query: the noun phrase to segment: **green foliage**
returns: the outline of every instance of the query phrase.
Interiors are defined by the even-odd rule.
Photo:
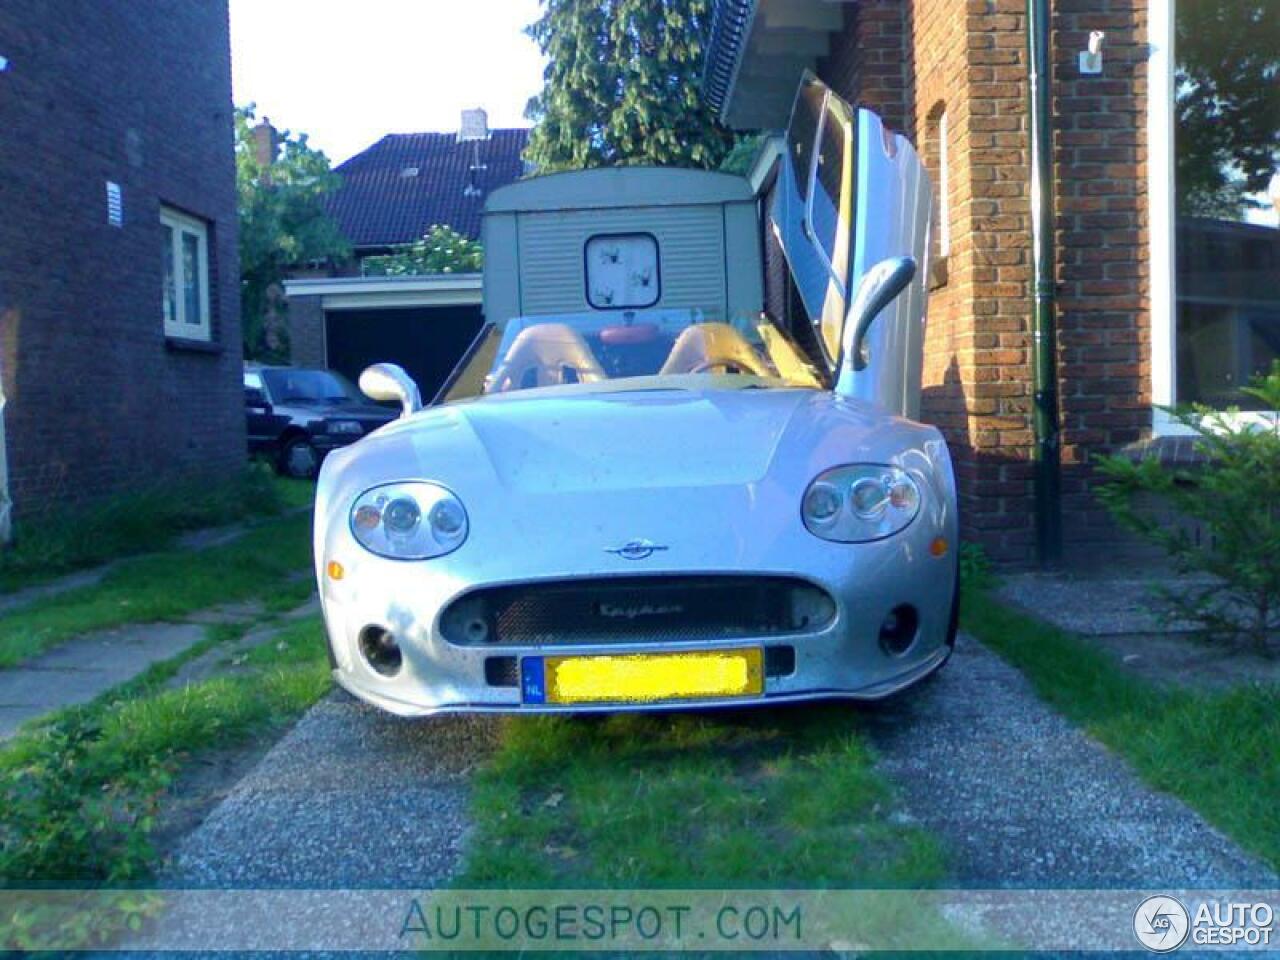
[[[1179,571],[1208,574],[1214,579],[1203,587],[1161,591],[1174,616],[1202,625],[1211,635],[1247,638],[1259,651],[1266,652],[1271,635],[1280,627],[1280,422],[1267,425],[1239,419],[1238,411],[1220,411],[1200,406],[1172,412],[1178,421],[1197,432],[1196,448],[1206,462],[1195,468],[1172,469],[1152,457],[1136,463],[1117,456],[1100,461],[1100,470],[1107,479],[1097,495],[1120,523],[1166,549]],[[1280,365],[1277,361],[1269,375],[1257,379],[1245,392],[1260,400],[1265,409],[1280,410]],[[1172,526],[1152,509],[1152,502],[1196,521],[1211,534],[1209,544],[1195,543],[1184,527]]]
[[[257,599],[275,609],[299,605],[314,587],[306,576],[311,561],[310,516],[293,515],[268,521],[231,543],[198,551],[176,550],[122,561],[100,583],[41,599],[0,617],[0,668],[14,665],[77,635],[127,624],[174,620],[216,605]]]
[[[892,793],[876,771],[856,713],[842,705],[738,714],[620,715],[596,722],[575,718],[513,718],[504,724],[498,749],[476,778],[472,792],[476,835],[470,845],[461,887],[515,887],[816,888],[916,886],[936,881],[942,874],[940,849],[924,832],[889,821]]]
[[[716,169],[732,144],[732,135],[721,126],[702,98],[701,75],[712,0],[543,0],[543,16],[527,29],[548,59],[544,90],[530,102],[526,115],[536,123],[525,156],[542,172],[639,163]]]
[[[61,886],[129,885],[148,879],[158,859],[151,837],[162,814],[170,786],[201,750],[230,747],[291,721],[323,694],[329,684],[322,637],[314,619],[290,626],[247,658],[248,673],[214,679],[176,689],[163,689],[158,673],[155,682],[61,714],[46,725],[24,733],[0,750],[0,877],[2,888]]]
[[[1132,764],[1140,776],[1154,788],[1176,796],[1242,845],[1280,868],[1280,780],[1280,687],[1257,684],[1207,695],[1181,688],[1165,689],[1122,671],[1112,657],[1077,637],[1002,606],[980,590],[964,590],[962,609],[962,627],[1024,672],[1042,698]]]
[[[307,135],[280,131],[278,153],[270,164],[261,164],[253,131],[256,122],[255,105],[235,109],[235,119],[243,339],[247,359],[280,360],[288,358],[287,344],[269,334],[268,317],[276,308],[280,285],[289,270],[316,261],[342,261],[350,255],[350,246],[324,208],[324,198],[340,184],[324,153],[309,146]]]
[[[283,497],[296,495],[264,465],[254,465],[225,481],[215,482],[206,477],[188,477],[160,481],[140,490],[81,507],[59,510],[26,519],[17,526],[14,541],[0,550],[0,590],[8,591],[81,568],[167,547],[183,532],[230,523],[249,517],[279,514],[284,507]]]
[[[483,248],[479,242],[465,237],[449,226],[436,224],[432,226],[420,241],[396,248],[393,254],[366,258],[361,262],[365,276],[410,276],[436,274],[478,273],[483,270]]]
[[[1176,80],[1177,178],[1179,206],[1183,213],[1240,220],[1246,207],[1258,205],[1247,195],[1265,190],[1280,159],[1280,5],[1271,0],[1193,0],[1176,4]]]
[[[990,559],[979,543],[961,543],[959,559],[960,580],[964,589],[984,589],[994,585],[995,579]]]
[[[719,168],[721,172],[730,173],[742,176],[749,174],[762,144],[767,137],[763,133],[754,135],[740,135],[736,137],[733,146],[721,163]]]

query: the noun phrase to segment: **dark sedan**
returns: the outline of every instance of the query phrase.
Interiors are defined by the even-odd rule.
[[[397,411],[371,403],[346,379],[332,371],[247,364],[244,371],[244,385],[249,454],[269,456],[280,472],[297,477],[314,477],[325,454],[331,450],[354,442],[396,418]]]

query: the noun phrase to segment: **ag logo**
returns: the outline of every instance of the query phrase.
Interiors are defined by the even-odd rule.
[[[1163,953],[1175,950],[1185,942],[1189,933],[1190,921],[1189,915],[1183,904],[1173,897],[1160,895],[1150,897],[1141,903],[1134,914],[1133,924],[1136,937],[1143,946],[1154,952]]]

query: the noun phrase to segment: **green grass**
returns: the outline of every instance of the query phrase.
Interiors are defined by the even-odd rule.
[[[43,599],[0,618],[0,668],[12,666],[70,638],[86,632],[125,624],[171,620],[216,605],[256,599],[264,601],[270,611],[278,612],[302,604],[314,588],[308,573],[311,561],[310,518],[302,513],[271,519],[229,544],[201,551],[176,550],[123,561],[98,584]]]
[[[838,706],[737,714],[677,715],[620,715],[601,721],[566,718],[514,718],[505,722],[498,751],[476,777],[472,801],[476,831],[458,887],[830,888],[919,886],[934,882],[942,876],[942,857],[936,843],[922,831],[893,824],[887,818],[892,801],[888,787],[875,772],[854,711]]]
[[[253,517],[276,515],[286,509],[310,505],[315,487],[311,483],[280,478],[261,465],[254,465],[222,482],[210,483],[209,478],[166,480],[142,490],[66,510],[51,510],[42,515],[22,518],[16,528],[14,541],[0,549],[0,593],[17,590],[70,572],[124,557],[166,549],[183,533],[201,528],[223,525]]]
[[[64,711],[42,725],[26,730],[0,751],[0,874],[0,887],[124,885],[146,881],[157,863],[157,853],[149,839],[172,781],[205,750],[231,747],[286,726],[322,695],[331,683],[318,622],[310,620],[287,625],[274,639],[254,649],[245,660],[251,672],[219,677],[178,689],[163,689],[163,681],[173,671],[161,669],[86,706]],[[230,630],[218,631],[227,640]]]
[[[1186,688],[1159,686],[1123,672],[1111,657],[1076,636],[1002,606],[983,591],[973,590],[963,595],[963,627],[1024,672],[1042,698],[1124,758],[1153,787],[1174,794],[1247,849],[1280,869],[1280,698],[1280,686],[1246,685],[1226,692],[1196,692]]]

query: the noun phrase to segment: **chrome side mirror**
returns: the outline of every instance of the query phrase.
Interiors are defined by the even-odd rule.
[[[423,405],[419,388],[414,380],[398,365],[387,363],[371,365],[360,374],[359,387],[366,396],[378,402],[399,402],[402,408],[402,417],[406,417],[422,409]]]
[[[862,371],[868,364],[864,344],[867,333],[876,317],[905,290],[915,277],[917,266],[914,258],[905,256],[881,260],[866,271],[859,284],[848,314],[845,331],[852,331],[852,336],[846,343],[846,353],[855,371]]]

